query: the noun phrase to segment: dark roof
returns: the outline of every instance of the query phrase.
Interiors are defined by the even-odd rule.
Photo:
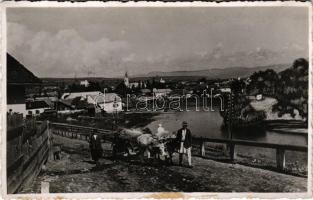
[[[73,109],[73,106],[71,104],[72,100],[59,100],[58,102],[59,106],[61,103],[62,105],[71,109]]]
[[[50,106],[44,101],[41,100],[39,101],[26,102],[26,109],[32,109],[45,108],[49,108]]]
[[[7,54],[7,83],[10,84],[40,84],[42,81],[31,72],[22,64],[19,62],[12,56],[8,53]]]

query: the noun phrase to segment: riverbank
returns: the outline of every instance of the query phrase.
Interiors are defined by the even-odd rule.
[[[266,114],[266,120],[280,120],[278,121],[285,120],[303,120],[298,111],[296,109],[295,113],[296,113],[294,117],[293,117],[289,114],[285,114],[281,116],[278,116],[278,113],[272,111],[273,106],[278,103],[277,99],[270,97],[265,97],[261,100],[252,100],[250,103],[251,106],[257,111],[264,111]]]
[[[261,169],[249,167],[238,164],[224,163],[198,157],[193,157],[194,168],[190,169],[185,167],[177,166],[168,166],[157,162],[143,163],[134,158],[128,160],[124,159],[112,160],[110,156],[109,146],[106,144],[102,144],[105,149],[105,155],[101,162],[101,166],[96,168],[94,164],[90,159],[87,142],[79,140],[75,140],[56,136],[55,142],[63,144],[62,158],[58,161],[51,161],[47,163],[46,168],[35,181],[33,185],[23,190],[22,193],[39,193],[41,181],[46,181],[50,183],[50,193],[56,193],[121,192],[208,192],[305,192],[307,188],[307,178],[298,177]],[[177,163],[177,156],[174,156],[174,162]]]

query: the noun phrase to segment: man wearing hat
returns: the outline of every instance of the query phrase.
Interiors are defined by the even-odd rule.
[[[180,145],[179,152],[179,165],[182,165],[183,154],[187,154],[188,162],[190,168],[192,168],[191,159],[191,154],[192,138],[191,131],[186,127],[188,126],[187,122],[184,121],[182,124],[182,128],[178,130],[177,135],[177,141],[178,141]]]
[[[99,166],[99,158],[101,158],[103,152],[101,144],[101,140],[100,136],[96,133],[96,129],[94,129],[90,135],[89,140],[89,145],[91,153],[92,160],[94,160],[95,161],[97,166]]]

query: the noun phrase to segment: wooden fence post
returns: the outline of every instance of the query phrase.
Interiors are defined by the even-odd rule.
[[[49,120],[47,120],[47,131],[46,129],[48,136],[48,144],[47,142],[48,146],[48,159],[50,162],[53,158],[53,154],[52,150],[53,142],[52,135],[51,126]]]
[[[280,170],[284,170],[285,168],[285,150],[280,148],[277,148],[276,151],[276,160],[277,168]]]
[[[205,155],[205,142],[203,141],[201,141],[201,147],[200,152],[202,157],[206,156]]]
[[[229,146],[230,158],[233,162],[236,158],[235,144],[232,144],[232,142]]]
[[[46,181],[42,181],[41,184],[41,193],[44,194],[50,193],[49,192],[50,183]]]

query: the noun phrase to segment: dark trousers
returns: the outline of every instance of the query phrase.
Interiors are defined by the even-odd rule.
[[[186,151],[188,161],[188,165],[191,166],[192,165],[191,162],[191,147],[190,147],[186,149],[187,153]],[[179,165],[182,165],[182,162],[184,153],[179,153]]]
[[[96,161],[97,163],[98,161],[101,157],[102,155],[102,151],[97,149],[91,149],[91,154],[92,160]]]

